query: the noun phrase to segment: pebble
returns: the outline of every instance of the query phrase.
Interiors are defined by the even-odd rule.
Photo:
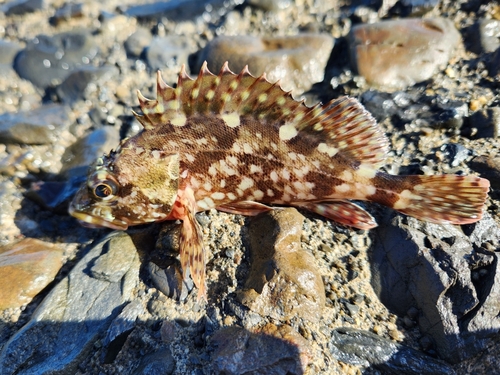
[[[3,310],[8,308],[19,307],[28,303],[54,279],[62,265],[62,249],[53,244],[30,238],[26,238],[16,243],[6,246],[0,248],[0,283],[3,287],[0,290],[0,309]]]
[[[325,302],[325,293],[322,279],[315,266],[314,258],[307,252],[302,249],[300,242],[304,217],[293,207],[269,212],[253,219],[249,226],[249,234],[251,253],[251,270],[243,290],[237,292],[239,301],[253,311],[261,315],[284,321],[297,317],[312,321],[318,321],[322,316],[322,312]]]
[[[229,68],[234,72],[238,73],[247,65],[252,75],[258,76],[265,72],[268,80],[274,82],[279,80],[283,90],[293,90],[294,95],[299,95],[311,88],[313,84],[322,81],[324,77],[324,71],[334,44],[334,40],[331,36],[324,34],[303,34],[294,36],[274,37],[233,36],[219,36],[208,43],[203,50],[199,53],[195,70],[198,71],[204,61],[208,61],[208,68],[217,75],[225,61],[229,61]]]
[[[28,111],[12,113],[5,113],[0,115],[0,142],[7,143],[36,144],[48,144],[56,142],[61,138],[63,132],[67,131],[73,121],[72,114],[69,108],[64,105],[58,104],[47,104],[35,109]]]
[[[124,44],[125,49],[129,57],[137,58],[141,56],[146,47],[151,43],[153,37],[148,29],[141,27],[136,31],[128,37]]]
[[[401,17],[419,17],[424,15],[430,12],[436,8],[440,1],[438,0],[398,0],[390,10],[390,15],[397,15]]]
[[[290,0],[248,0],[247,3],[251,5],[262,9],[266,11],[274,11],[288,8],[292,3],[294,1]]]
[[[90,84],[98,85],[103,82],[116,79],[119,73],[117,68],[113,66],[104,66],[100,67],[88,66],[82,66],[74,69],[64,80],[61,84],[56,87],[56,93],[61,102],[68,104],[72,104],[79,100],[85,99],[85,91]]]
[[[110,126],[104,126],[93,131],[86,136],[82,138],[66,149],[62,157],[63,164],[62,173],[68,176],[84,175],[86,176],[89,165],[93,163],[96,159],[115,147],[119,143],[120,137],[118,129]]]
[[[297,375],[302,374],[307,365],[308,349],[307,341],[290,327],[285,325],[279,327],[268,323],[261,332],[253,333],[237,326],[223,328],[217,331],[211,338],[211,345],[214,349],[211,360],[212,373],[231,375],[246,374],[282,374]]]
[[[150,42],[148,47],[145,50],[145,58],[150,68],[154,71],[160,70],[166,68],[180,67],[183,63],[187,65],[189,53],[195,52],[190,48],[190,44],[187,37],[177,36],[167,36],[165,37],[156,37]]]
[[[488,179],[490,182],[492,187],[496,189],[500,189],[500,157],[496,157],[496,158],[488,156],[479,156],[472,159],[468,165],[469,165],[471,169],[479,173],[481,177]]]
[[[137,251],[131,240],[126,240],[129,236],[123,232],[114,232],[92,248],[74,267],[67,276],[56,285],[46,296],[25,326],[16,333],[2,349],[0,353],[0,374],[25,373],[45,373],[50,372],[75,373],[82,356],[94,345],[99,337],[105,334],[111,322],[122,310],[126,302],[132,300],[132,291],[138,281],[140,263],[137,255]],[[113,267],[128,270],[117,282],[111,282],[102,277],[94,278],[88,271],[99,257],[105,254],[106,250],[122,254],[115,260],[121,264]],[[118,250],[113,247],[119,245]]]
[[[4,68],[12,66],[15,58],[18,53],[23,47],[19,44],[3,40],[0,39],[0,67]]]
[[[160,374],[165,375],[169,375],[174,373],[176,366],[176,362],[169,348],[163,348],[153,353],[146,355],[142,357],[137,368],[130,374],[135,375],[155,375]]]
[[[479,19],[469,30],[469,36],[467,39],[467,47],[473,52],[477,54],[493,52],[500,47],[500,21],[493,19]]]
[[[57,34],[52,36],[40,35],[30,41],[24,50],[20,52],[15,61],[14,68],[21,77],[30,81],[35,85],[44,89],[52,85],[56,85],[62,82],[77,67],[89,65],[98,53],[98,47],[89,31],[81,31],[74,31]]]
[[[19,15],[23,15],[41,10],[45,7],[45,0],[12,0],[3,5],[2,10],[6,16]]]
[[[363,24],[354,26],[348,36],[351,61],[353,68],[371,84],[389,89],[400,89],[428,79],[439,69],[446,65],[452,53],[460,41],[460,35],[451,21],[443,18],[434,18],[430,19],[411,19],[391,20],[368,24]]]
[[[79,18],[83,16],[83,10],[84,8],[83,3],[68,3],[70,2],[64,4],[56,10],[55,14],[50,20],[51,24],[57,26],[64,22],[67,22],[74,18]]]
[[[500,107],[490,107],[475,112],[470,116],[469,121],[469,127],[461,133],[473,139],[486,138],[495,138],[500,137]]]
[[[149,262],[147,268],[153,284],[157,289],[165,295],[177,301],[184,301],[187,297],[189,293],[193,288],[194,284],[191,278],[185,280],[179,267],[173,264],[162,268],[157,265],[153,262]]]

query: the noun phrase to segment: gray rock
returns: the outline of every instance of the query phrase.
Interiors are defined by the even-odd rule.
[[[354,26],[348,36],[351,62],[353,68],[371,84],[393,89],[406,87],[430,78],[438,68],[445,66],[460,41],[460,35],[450,20],[442,18],[434,18],[432,19],[410,19],[392,20],[369,24],[365,24]]]
[[[15,61],[14,68],[21,77],[30,81],[37,86],[43,88],[60,83],[78,66],[88,65],[98,52],[98,48],[89,32],[83,31],[73,31],[50,36],[40,35],[30,42],[24,50],[20,52]]]
[[[352,328],[342,327],[333,331],[329,347],[332,356],[338,360],[346,363],[368,367],[381,371],[384,374],[433,375],[450,375],[455,373],[452,367],[445,362],[431,357],[423,353],[411,348],[383,338],[373,333]]]
[[[95,66],[82,66],[84,67],[79,67],[72,71],[56,89],[57,97],[64,103],[72,104],[77,101],[85,98],[85,91],[89,84],[93,83],[97,84],[105,81],[115,79],[118,75],[118,69],[113,66],[93,67]]]
[[[269,11],[284,9],[288,8],[292,3],[292,0],[247,0],[247,3],[253,6],[260,8],[264,10]]]
[[[119,144],[119,130],[110,126],[105,126],[95,130],[66,149],[62,157],[63,165],[62,172],[68,175],[86,175],[87,170],[89,165],[95,161],[99,157],[108,152]]]
[[[95,343],[96,339],[106,331],[112,321],[121,311],[125,303],[133,298],[132,291],[138,280],[140,262],[132,242],[124,232],[113,232],[90,250],[61,282],[50,291],[26,325],[15,334],[5,345],[0,353],[0,373],[5,374],[15,373],[20,375],[48,373],[75,373],[80,360],[88,353]],[[90,265],[102,255],[105,247],[115,245],[121,237],[121,245],[130,244],[119,249],[124,256],[123,260],[117,259],[127,271],[119,281],[113,282],[94,278],[87,273]]]
[[[56,26],[65,21],[68,21],[73,18],[78,18],[83,16],[83,3],[66,3],[55,11],[56,12],[50,21]]]
[[[169,375],[174,373],[176,365],[170,349],[166,348],[157,351],[153,353],[147,355],[142,358],[138,367],[133,373],[133,375],[155,375],[160,374],[165,375]]]
[[[483,177],[489,180],[492,187],[496,189],[500,189],[500,158],[494,158],[486,156],[480,156],[473,158],[469,164],[470,168],[479,173],[481,177]]]
[[[427,223],[398,215],[391,220],[385,219],[375,233],[377,240],[373,249],[373,272],[372,283],[382,302],[402,316],[412,307],[417,307],[420,311],[418,322],[421,331],[431,336],[441,357],[455,363],[475,355],[486,348],[492,336],[500,332],[500,320],[494,306],[500,297],[500,287],[497,255],[493,252],[486,252],[482,249],[486,242],[498,243],[500,235],[498,226],[488,214],[480,222],[470,226],[470,232],[467,236],[457,226]],[[481,283],[473,282],[475,272],[482,276]]]
[[[139,28],[138,30],[128,37],[124,44],[124,46],[128,56],[137,58],[142,54],[144,50],[151,42],[153,38],[150,31],[144,28]]]
[[[154,71],[163,69],[167,67],[172,67],[179,66],[183,64],[187,64],[189,54],[194,51],[190,51],[190,46],[187,39],[181,36],[169,36],[165,37],[155,37],[145,51],[145,57],[150,68]]]
[[[153,262],[148,262],[148,269],[152,282],[157,289],[165,295],[178,301],[184,301],[187,297],[189,293],[193,288],[194,284],[191,278],[184,280],[181,270],[174,264],[161,268]]]
[[[12,66],[14,62],[15,57],[20,50],[22,49],[21,45],[3,40],[0,40],[0,65]]]
[[[493,19],[479,19],[469,30],[468,47],[473,52],[477,54],[494,52],[498,48],[500,47],[500,21]]]
[[[417,17],[422,16],[427,13],[435,9],[439,2],[439,0],[399,0],[390,10],[390,14],[396,14],[403,17]]]
[[[24,112],[12,113],[5,113],[0,116],[0,142],[9,143],[34,144],[48,144],[56,142],[60,137],[62,132],[68,129],[72,122],[71,110],[66,106],[58,104],[48,104],[32,110]]]
[[[308,345],[305,339],[288,326],[277,327],[269,323],[260,333],[252,333],[242,328],[234,326],[221,329],[214,334],[211,339],[211,345],[214,349],[211,360],[212,371],[217,374],[236,375],[243,374],[254,375],[261,374],[284,375],[297,375],[302,374],[307,363],[304,357]]]
[[[333,38],[325,34],[308,34],[304,33],[293,36],[275,37],[231,36],[220,36],[209,42],[199,54],[195,70],[199,70],[203,62],[207,60],[209,69],[216,74],[220,70],[224,62],[228,61],[230,70],[239,73],[247,64],[252,74],[258,76],[265,72],[268,80],[272,82],[280,80],[280,83],[285,90],[293,90],[293,94],[300,94],[310,89],[314,83],[321,82],[324,77],[324,71],[334,44]]]
[[[28,13],[32,13],[39,10],[43,9],[46,3],[42,0],[14,0],[9,2],[4,5],[2,10],[7,16],[16,15],[23,15]]]
[[[486,138],[496,138],[500,136],[500,107],[491,107],[482,110],[476,111],[469,119],[469,127],[463,131],[463,134],[473,139]]]

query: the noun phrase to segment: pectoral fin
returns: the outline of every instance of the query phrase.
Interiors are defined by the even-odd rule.
[[[375,219],[366,211],[356,204],[346,200],[339,200],[335,201],[307,202],[295,202],[290,205],[301,207],[344,225],[366,230],[377,226]]]

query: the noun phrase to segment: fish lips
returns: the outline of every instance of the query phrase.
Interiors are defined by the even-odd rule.
[[[70,205],[69,210],[69,214],[77,219],[82,226],[89,228],[100,228],[104,227],[116,230],[126,230],[129,226],[128,222],[114,218],[112,220],[97,216],[92,215],[85,211],[79,210],[72,205]]]

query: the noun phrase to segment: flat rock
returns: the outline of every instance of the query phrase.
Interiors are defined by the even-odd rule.
[[[30,81],[35,85],[42,88],[47,88],[48,86],[60,84],[76,67],[88,65],[97,54],[98,48],[90,33],[86,31],[73,31],[57,34],[52,36],[42,35],[37,36],[34,40],[30,41],[24,50],[19,53],[14,64],[14,68],[21,77]]]
[[[302,225],[304,218],[295,208],[288,208],[275,210],[252,219],[249,228],[249,232],[251,255],[251,269],[243,291],[238,292],[238,299],[247,307],[263,316],[267,316],[284,321],[298,317],[312,321],[319,321],[325,302],[325,292],[321,276],[314,265],[315,261],[313,256],[301,248]]]
[[[0,248],[0,285],[4,286],[0,290],[0,310],[21,306],[29,302],[54,279],[62,265],[62,259],[63,253],[62,249],[55,245],[31,238],[26,238],[14,244]]]
[[[321,82],[324,77],[324,71],[334,44],[333,38],[325,34],[308,34],[304,33],[293,36],[273,37],[231,36],[220,36],[210,41],[199,54],[195,71],[198,71],[202,64],[206,59],[209,69],[217,74],[225,61],[229,61],[229,68],[238,74],[247,64],[251,73],[256,76],[266,72],[267,79],[272,82],[279,81],[285,90],[293,90],[294,94],[298,95],[310,89],[314,83]]]
[[[385,374],[432,375],[449,375],[454,374],[453,368],[445,362],[431,357],[419,351],[406,346],[381,337],[373,333],[352,328],[343,327],[333,330],[329,348],[333,357],[340,361],[347,363],[375,369]]]
[[[149,45],[145,50],[145,55],[147,63],[153,71],[160,70],[168,67],[172,68],[183,64],[187,64],[189,54],[195,51],[191,50],[188,38],[180,36],[168,36],[164,37],[156,37],[151,41]]]
[[[60,283],[52,289],[25,326],[16,333],[2,349],[0,353],[0,373],[7,374],[75,373],[80,359],[92,348],[99,336],[104,334],[112,321],[121,311],[125,303],[133,298],[132,290],[138,282],[140,262],[137,255],[137,251],[130,237],[125,232],[113,232],[89,251]],[[119,250],[123,256],[115,259],[121,263],[120,268],[126,271],[118,281],[112,283],[112,277],[104,277],[100,274],[98,279],[94,277],[87,271],[100,257],[110,251],[117,251],[113,246],[120,246]],[[110,271],[110,276],[116,271]]]
[[[268,324],[259,332],[253,333],[237,326],[224,328],[216,332],[211,339],[211,345],[214,349],[211,360],[213,372],[219,374],[235,375],[244,374],[302,375],[308,362],[307,341],[290,327],[285,325],[278,327],[272,324]]]
[[[71,112],[69,108],[63,105],[57,104],[48,104],[32,110],[23,112],[5,113],[0,115],[0,142],[9,143],[32,144],[48,144],[53,143],[59,140],[62,132],[68,129],[73,121]]]
[[[451,21],[443,18],[434,18],[430,19],[407,19],[383,21],[371,24],[363,24],[354,26],[348,36],[351,61],[353,68],[371,84],[393,89],[403,88],[428,79],[440,68],[446,65],[453,51],[460,41],[460,35]]]
[[[477,54],[494,52],[498,48],[500,47],[500,21],[493,19],[479,19],[469,30],[469,34],[467,46],[473,52]]]
[[[376,241],[373,250],[372,285],[384,304],[403,317],[410,308],[416,308],[420,311],[417,320],[421,331],[431,337],[440,356],[450,362],[455,363],[475,355],[489,345],[492,337],[500,332],[500,320],[498,316],[500,295],[500,278],[497,253],[485,249],[499,243],[500,231],[493,218],[487,215],[479,222],[469,226],[467,235],[458,226],[433,224],[398,215],[391,219],[386,218],[375,231]]]
[[[1,9],[7,16],[16,15],[22,15],[35,12],[44,8],[45,4],[44,0],[15,0],[7,2]]]

